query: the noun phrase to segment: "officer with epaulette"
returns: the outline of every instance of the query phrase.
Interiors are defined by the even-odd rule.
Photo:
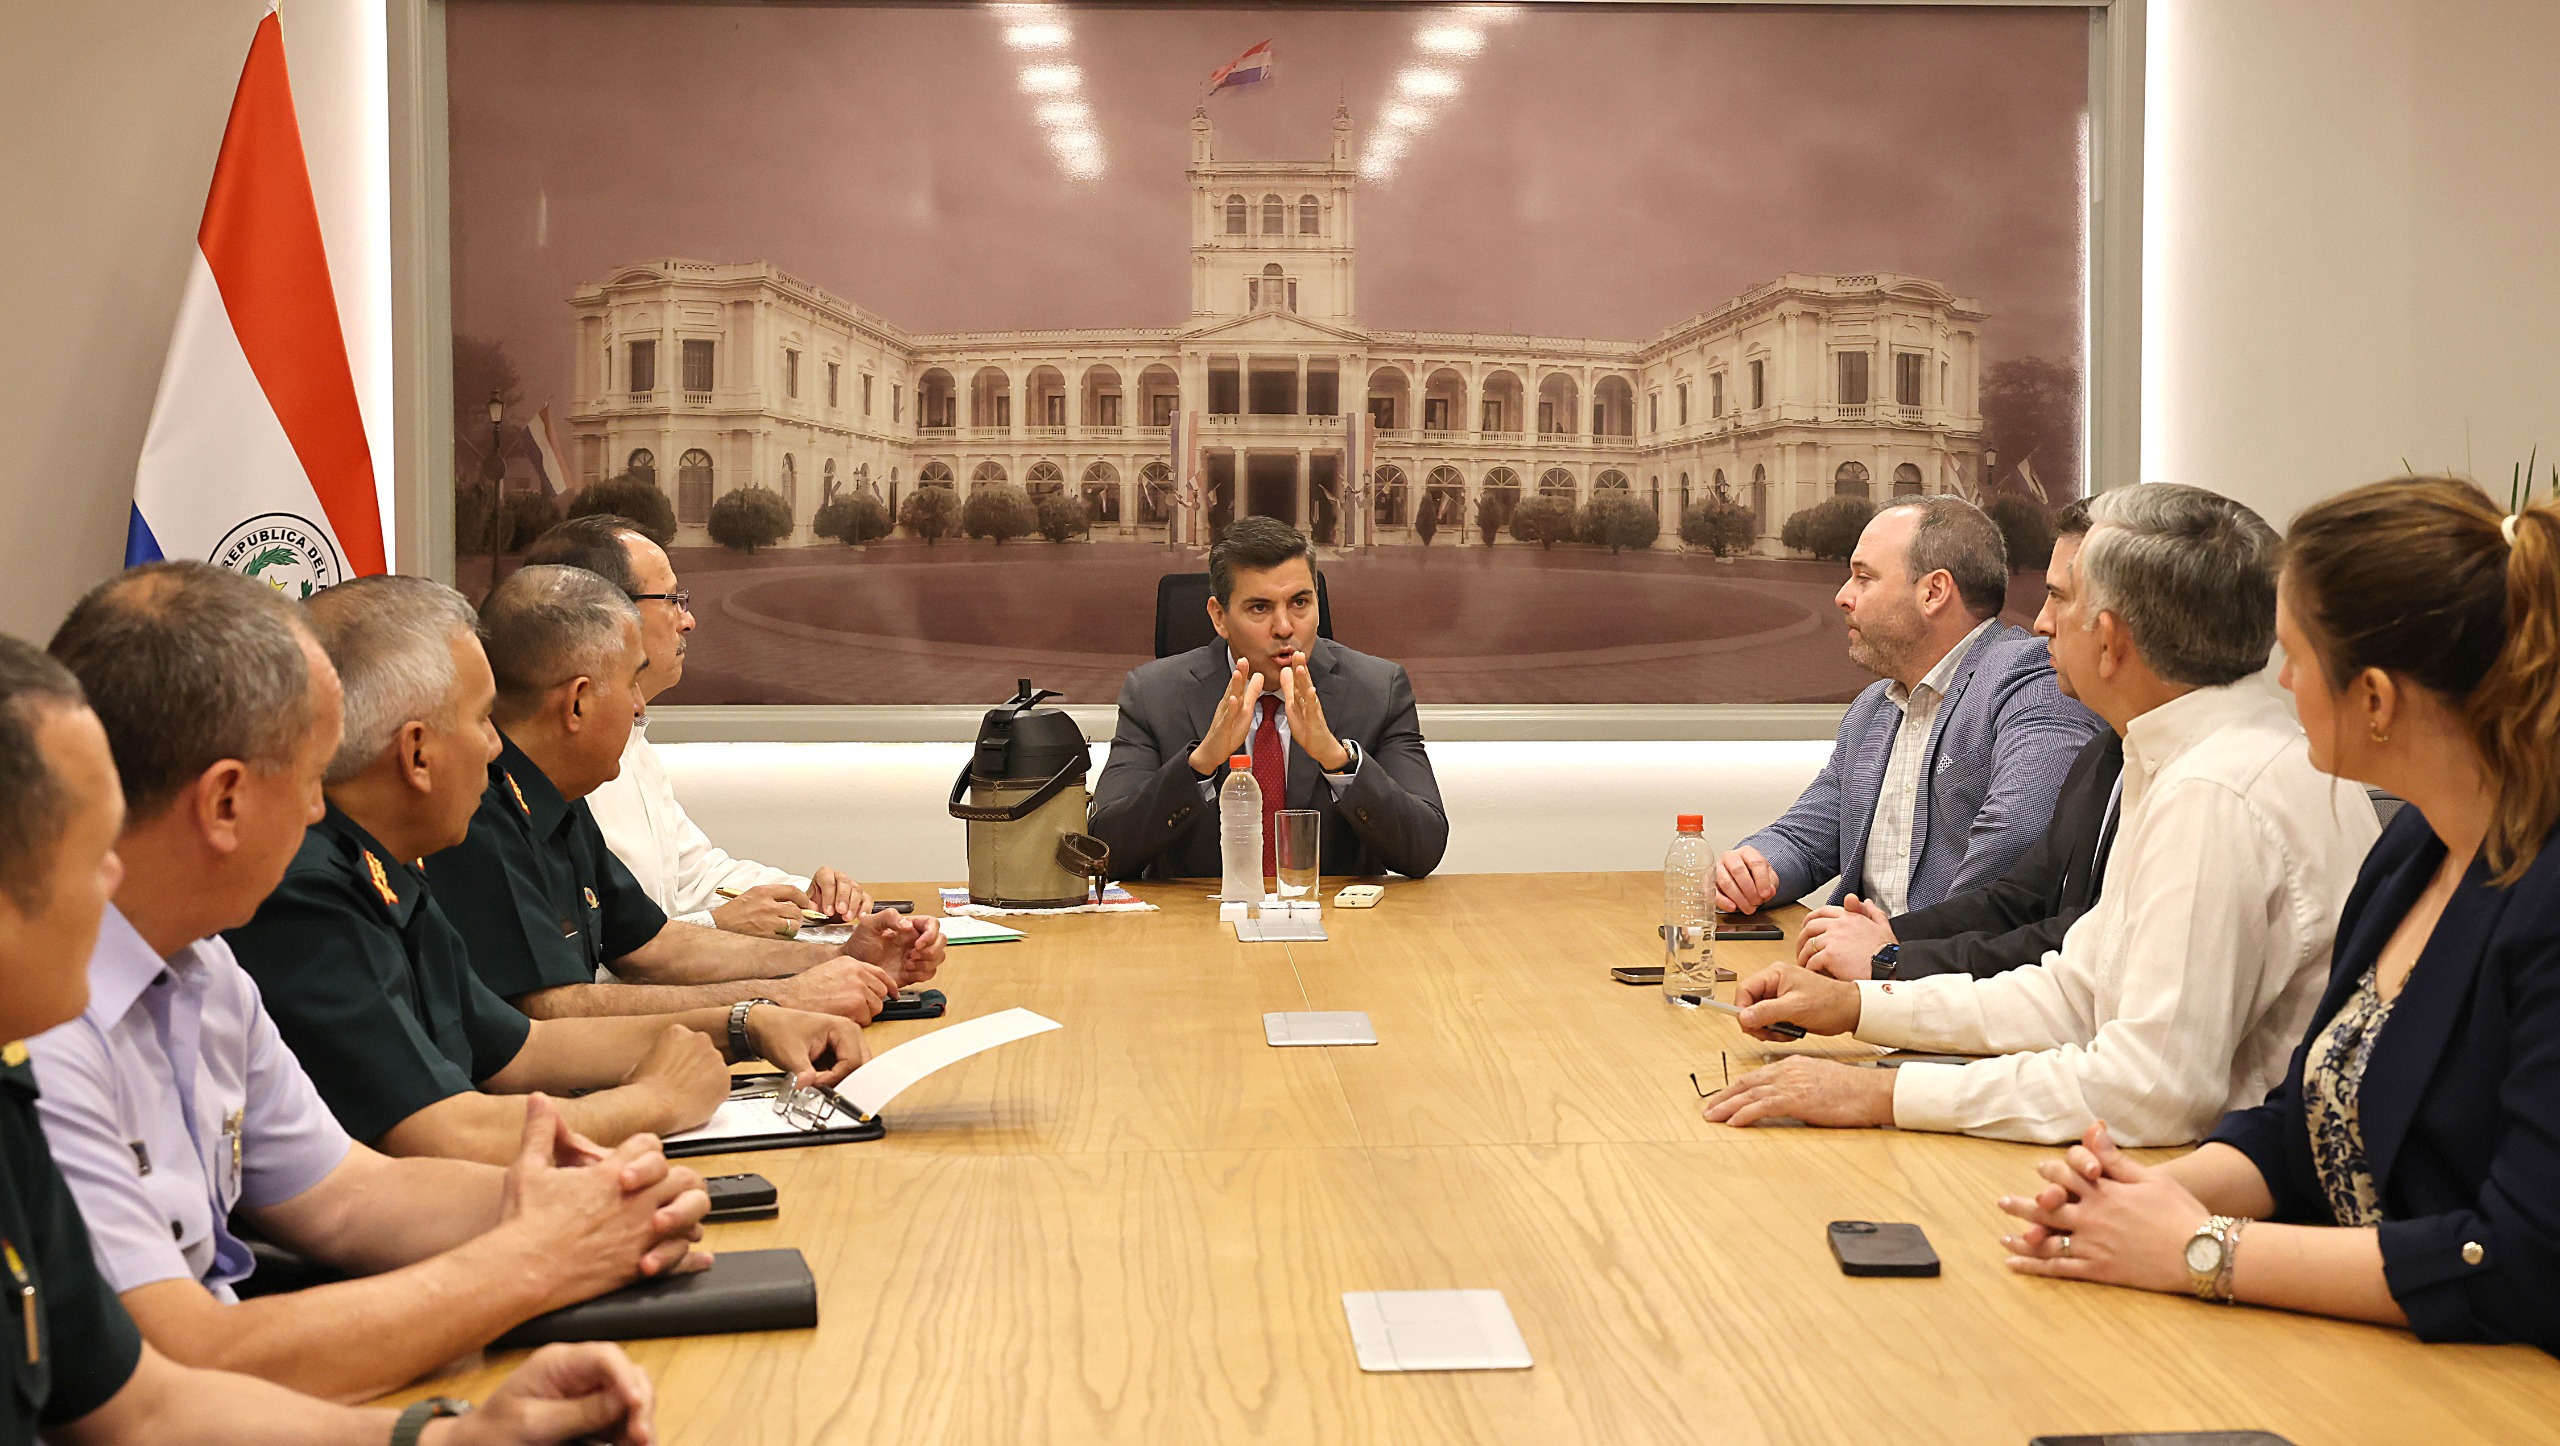
[[[577,567],[533,566],[520,569],[495,587],[480,607],[481,634],[493,674],[499,746],[465,841],[428,857],[423,866],[465,942],[473,968],[490,987],[532,1016],[665,1014],[763,999],[867,1023],[891,991],[932,977],[944,955],[938,922],[881,909],[856,919],[842,945],[750,937],[669,921],[606,845],[584,797],[614,776],[643,698],[640,676],[647,663],[635,606],[607,580]]]
[[[519,1150],[530,1090],[551,1091],[572,1130],[608,1148],[640,1133],[668,1134],[704,1123],[728,1095],[728,1061],[765,1058],[806,1082],[833,1084],[866,1056],[854,1023],[752,999],[670,1015],[530,1020],[480,978],[446,910],[455,893],[415,860],[461,843],[482,803],[497,736],[489,720],[495,688],[469,604],[450,588],[420,577],[382,576],[352,580],[315,595],[303,613],[338,672],[348,726],[325,776],[326,811],[252,921],[224,935],[243,966],[259,984],[268,1012],[346,1131],[391,1153],[508,1162]]]
[[[184,1368],[151,1348],[96,1264],[89,1236],[38,1118],[39,1081],[23,1039],[71,1022],[87,1003],[87,965],[108,901],[124,880],[116,846],[123,823],[123,797],[106,733],[71,672],[21,641],[0,636],[0,1041],[0,1313],[0,1446],[31,1446],[40,1431],[53,1440],[120,1446],[212,1446],[283,1439],[337,1445],[536,1446],[599,1435],[625,1441],[648,1429],[653,1394],[646,1374],[610,1345],[553,1346],[535,1355],[480,1407],[438,1397],[397,1412],[343,1407],[230,1372]]]

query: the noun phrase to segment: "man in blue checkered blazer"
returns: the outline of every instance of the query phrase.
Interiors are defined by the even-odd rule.
[[[2059,691],[2044,641],[1999,620],[2009,573],[2000,531],[1981,510],[1956,497],[1901,498],[1879,510],[1862,535],[1837,602],[1848,616],[1850,658],[1882,677],[1852,702],[1825,768],[1785,814],[1719,859],[1715,882],[1719,907],[1740,912],[1794,897],[1837,875],[1833,904],[1857,895],[1895,914],[1939,903],[1949,895],[1998,880],[2043,831],[2072,760],[2104,722]]]

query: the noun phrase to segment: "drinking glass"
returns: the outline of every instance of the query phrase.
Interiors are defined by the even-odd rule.
[[[1318,903],[1320,864],[1319,854],[1321,814],[1314,810],[1279,810],[1274,816],[1275,837],[1274,858],[1278,881],[1277,898],[1283,907],[1314,906]]]

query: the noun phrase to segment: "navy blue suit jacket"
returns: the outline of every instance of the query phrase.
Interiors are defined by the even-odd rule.
[[[2486,865],[2476,860],[2457,887],[2374,1044],[2362,1082],[2358,1116],[2384,1216],[2379,1235],[2387,1285],[2418,1337],[2430,1341],[2526,1342],[2560,1355],[2560,829],[2555,829],[2522,879],[2507,888],[2490,887]],[[2445,847],[2415,808],[2402,808],[2374,846],[2341,913],[2332,980],[2313,1018],[2314,1035],[2337,1014],[2446,856]],[[2307,1038],[2282,1083],[2261,1106],[2228,1114],[2210,1138],[2248,1154],[2276,1200],[2275,1220],[2314,1225],[2335,1224],[2311,1162],[2302,1095]]]
[[[2002,878],[2047,828],[2063,784],[2081,750],[2106,724],[2060,691],[2044,641],[2011,625],[1994,623],[1961,659],[1932,723],[1915,817],[1908,909],[1921,909]],[[1844,715],[1830,760],[1793,806],[1770,826],[1740,842],[1759,850],[1779,876],[1778,902],[1793,900],[1835,873],[1841,879],[1829,902],[1863,890],[1864,855],[1896,729],[1904,716],[1881,681],[1861,692]]]

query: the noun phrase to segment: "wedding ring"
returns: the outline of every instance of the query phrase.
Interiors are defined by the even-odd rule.
[[[2061,1233],[2055,1237],[2058,1243],[2057,1248],[2057,1257],[2062,1258],[2068,1258],[2072,1255],[2073,1239],[2071,1233]]]

